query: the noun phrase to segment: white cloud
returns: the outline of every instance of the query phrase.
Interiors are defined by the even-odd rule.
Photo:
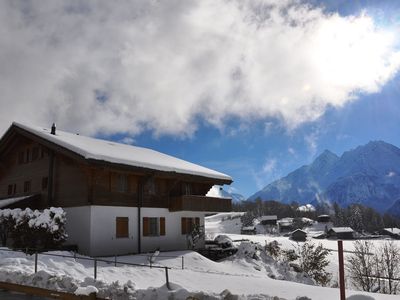
[[[135,139],[134,139],[131,137],[125,137],[123,138],[118,142],[125,144],[132,145],[135,143]]]
[[[395,48],[394,33],[377,28],[369,16],[342,17],[336,14],[327,14],[300,1],[282,0],[224,1],[220,0],[124,1],[39,1],[0,1],[0,101],[1,107],[0,128],[6,128],[13,119],[43,125],[56,121],[60,128],[77,131],[87,134],[124,132],[134,135],[144,130],[150,130],[157,134],[192,135],[199,120],[221,128],[227,118],[236,117],[248,122],[252,118],[278,118],[289,128],[317,119],[328,106],[339,107],[352,100],[356,92],[375,93],[400,67],[400,54]]]

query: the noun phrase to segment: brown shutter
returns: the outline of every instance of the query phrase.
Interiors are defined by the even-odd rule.
[[[160,217],[160,236],[164,236],[166,234],[165,227],[165,217]]]
[[[181,220],[181,232],[182,234],[186,234],[187,232],[186,221],[187,223],[186,218],[182,217]]]
[[[193,219],[191,218],[186,218],[186,233],[190,234],[192,232],[193,228]]]
[[[195,223],[196,227],[199,227],[200,225],[200,218],[198,217],[195,218]]]
[[[143,217],[143,236],[148,236],[149,234],[149,218],[147,217]]]
[[[128,217],[116,217],[116,238],[125,238],[129,237],[129,221]]]

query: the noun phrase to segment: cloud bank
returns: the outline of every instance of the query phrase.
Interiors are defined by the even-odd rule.
[[[1,107],[0,128],[5,129],[13,119],[46,126],[55,120],[61,128],[88,134],[102,134],[126,133],[132,135],[148,130],[156,134],[167,134],[184,136],[194,134],[199,122],[204,122],[220,128],[231,117],[247,121],[254,119],[277,118],[288,128],[294,128],[305,122],[316,120],[329,106],[340,107],[355,98],[358,93],[376,93],[400,68],[400,54],[395,48],[395,33],[377,27],[367,14],[349,17],[325,13],[320,9],[299,1],[279,0],[234,0],[108,1],[15,1],[0,1],[0,101]]]

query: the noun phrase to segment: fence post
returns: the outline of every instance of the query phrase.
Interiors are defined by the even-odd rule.
[[[117,256],[115,254],[115,257],[114,262],[116,268],[117,266]]]
[[[39,253],[35,252],[35,264],[34,269],[35,271],[33,272],[37,273],[37,268],[38,258],[38,254]]]
[[[97,279],[97,259],[94,259],[94,279]]]
[[[168,290],[170,290],[169,280],[168,271],[168,267],[165,267],[166,282],[166,287],[167,285]]]
[[[340,295],[340,300],[344,300],[346,299],[345,294],[345,289],[344,272],[344,268],[343,249],[343,242],[342,240],[338,240],[338,249],[339,267],[339,277]]]
[[[184,268],[184,256],[182,256],[182,271]]]
[[[76,251],[74,251],[74,259],[76,262]]]

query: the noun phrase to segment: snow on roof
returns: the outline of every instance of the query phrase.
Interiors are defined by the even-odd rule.
[[[293,234],[299,232],[304,234],[307,235],[307,232],[301,229],[297,229],[291,232],[291,234]]]
[[[314,206],[311,204],[305,204],[307,205],[299,206],[297,209],[297,211],[306,212],[314,212],[316,210]]]
[[[246,227],[242,227],[242,230],[246,231],[250,231],[255,230],[255,226],[244,226]]]
[[[277,220],[277,215],[266,215],[268,216],[263,216],[259,219],[262,221],[273,220]]]
[[[162,171],[201,176],[209,178],[232,181],[231,177],[225,174],[213,170],[151,149],[123,144],[110,141],[83,136],[62,131],[57,129],[56,134],[52,136],[50,129],[33,126],[29,126],[24,124],[14,122],[13,125],[27,131],[48,141],[56,144],[80,155],[87,159],[93,159],[113,163]]]
[[[400,235],[400,229],[398,228],[384,228],[384,230],[393,234],[395,234]]]
[[[337,233],[353,232],[355,231],[350,227],[332,227],[331,230]]]
[[[27,196],[25,196],[10,198],[0,200],[0,208],[2,208],[15,203],[31,197],[33,196],[31,195]]]

